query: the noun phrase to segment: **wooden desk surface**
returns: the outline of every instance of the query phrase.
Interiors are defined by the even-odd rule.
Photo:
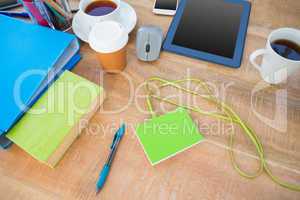
[[[92,120],[88,128],[70,148],[57,168],[53,170],[39,163],[16,146],[6,151],[0,151],[0,190],[1,198],[10,199],[125,199],[135,200],[146,199],[152,200],[161,199],[179,200],[196,199],[300,199],[300,193],[287,190],[274,184],[265,174],[254,180],[243,179],[232,169],[227,149],[227,141],[226,126],[216,120],[193,114],[193,118],[199,123],[200,129],[206,136],[206,141],[154,167],[150,165],[135,135],[134,126],[150,116],[142,112],[138,108],[145,108],[145,104],[142,98],[131,99],[129,85],[126,76],[103,74],[95,58],[95,54],[87,44],[82,43],[81,51],[83,58],[73,71],[97,83],[102,83],[108,95],[102,110],[98,112]],[[165,52],[161,53],[161,58],[155,63],[146,63],[138,61],[135,55],[135,36],[137,28],[142,25],[151,24],[159,25],[167,31],[171,18],[153,15],[151,11],[153,0],[127,0],[136,10],[138,17],[138,25],[131,35],[128,51],[128,64],[125,73],[130,79],[133,86],[131,93],[143,94],[143,90],[139,86],[144,80],[152,76],[158,76],[170,79],[176,79],[191,76],[209,81],[224,98],[257,132],[264,145],[269,164],[275,174],[289,181],[300,184],[300,72],[293,75],[285,85],[268,87],[261,80],[259,73],[251,66],[248,60],[250,53],[256,49],[264,47],[267,36],[273,29],[286,26],[300,28],[300,0],[252,0],[252,9],[243,63],[240,69],[233,69]],[[108,154],[114,131],[123,119],[129,126],[127,133],[121,144],[105,187],[98,197],[95,194],[95,182]],[[253,146],[243,135],[241,131],[237,129],[237,136],[235,148],[239,164],[252,172],[258,166]],[[200,104],[205,109],[208,105]],[[124,110],[118,111],[125,106]]]

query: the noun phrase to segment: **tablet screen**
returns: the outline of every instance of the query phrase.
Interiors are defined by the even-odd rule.
[[[216,55],[233,59],[240,25],[241,16],[243,12],[243,7],[241,4],[231,3],[225,0],[186,0],[187,2],[173,39],[172,44]]]

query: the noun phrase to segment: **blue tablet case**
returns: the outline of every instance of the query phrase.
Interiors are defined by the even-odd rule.
[[[241,15],[240,22],[239,30],[238,34],[233,58],[224,57],[219,55],[197,50],[184,47],[173,44],[173,40],[177,29],[184,12],[187,2],[193,0],[181,0],[179,5],[175,16],[172,22],[163,45],[163,49],[167,51],[195,58],[200,59],[235,68],[239,68],[241,64],[244,48],[248,25],[249,17],[251,9],[251,3],[247,1],[241,0],[223,0],[229,3],[239,4],[243,6],[243,11]],[[200,26],[197,23],[197,19],[194,19],[195,26]]]
[[[0,80],[0,97],[1,101],[0,110],[0,135],[4,135],[20,118],[26,111],[39,97],[53,81],[56,77],[66,69],[70,69],[80,60],[79,49],[79,44],[75,36],[70,34],[57,31],[47,28],[27,23],[20,20],[0,15],[0,22],[1,26],[0,33],[0,43],[3,50],[0,54],[0,62],[2,78]],[[7,141],[3,137],[0,140],[0,146],[4,147],[8,145]],[[22,104],[26,107],[19,106]],[[21,104],[17,102],[22,102]]]

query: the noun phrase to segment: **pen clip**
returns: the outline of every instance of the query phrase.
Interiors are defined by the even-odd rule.
[[[112,144],[110,148],[112,149],[114,146],[118,136],[118,131],[114,136],[114,138]]]
[[[117,139],[121,139],[125,131],[125,125],[123,124],[117,131],[115,134],[112,144],[110,148],[113,149],[114,146],[117,140]]]

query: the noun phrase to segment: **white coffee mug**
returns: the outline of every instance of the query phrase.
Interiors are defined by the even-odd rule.
[[[281,28],[276,30],[275,30],[269,35],[265,49],[261,49],[257,50],[250,55],[250,62],[256,69],[260,71],[262,77],[267,83],[274,84],[278,84],[286,81],[287,77],[289,76],[299,69],[300,69],[300,61],[291,60],[281,56],[272,49],[271,45],[274,41],[283,39],[288,40],[300,45],[300,30],[295,29],[291,28]],[[261,65],[257,64],[256,59],[259,56],[263,56]]]
[[[113,2],[117,5],[117,6],[115,10],[112,11],[112,12],[105,15],[99,16],[93,16],[86,13],[85,11],[88,5],[95,1],[96,0],[81,0],[79,4],[79,8],[80,16],[82,19],[82,23],[84,27],[82,27],[84,30],[84,32],[90,32],[92,28],[96,23],[108,20],[119,21],[120,17],[120,9],[121,4],[120,0],[109,0]]]

